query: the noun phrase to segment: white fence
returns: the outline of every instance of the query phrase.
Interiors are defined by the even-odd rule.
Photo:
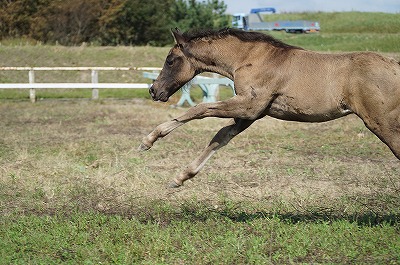
[[[192,100],[190,94],[190,89],[192,85],[198,85],[202,89],[203,93],[203,102],[215,102],[219,89],[219,85],[230,86],[232,89],[233,95],[235,94],[234,85],[233,81],[225,77],[218,77],[218,74],[213,74],[213,78],[202,76],[195,76],[192,80],[182,87],[182,95],[176,106],[182,106],[186,101],[192,106],[196,105]],[[143,72],[143,76],[149,79],[155,80],[159,73],[153,73]]]
[[[51,88],[66,88],[70,89],[81,88],[85,88],[92,89],[92,99],[99,99],[99,89],[106,88],[126,88],[130,89],[143,88],[149,88],[151,84],[145,83],[99,83],[98,80],[99,71],[160,71],[162,68],[152,67],[0,67],[0,71],[28,71],[28,83],[0,83],[0,89],[30,89],[30,99],[32,102],[36,102],[36,89]],[[35,83],[35,71],[91,71],[91,83]]]

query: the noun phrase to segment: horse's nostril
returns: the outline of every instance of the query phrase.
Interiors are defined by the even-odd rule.
[[[152,97],[154,96],[155,92],[153,87],[152,85],[149,89],[149,92]]]

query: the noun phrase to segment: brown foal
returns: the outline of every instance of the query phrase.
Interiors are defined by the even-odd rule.
[[[164,102],[181,87],[199,73],[206,72],[218,73],[234,81],[236,95],[227,100],[213,103],[201,103],[191,108],[182,116],[157,126],[148,136],[144,137],[140,149],[149,150],[156,140],[163,137],[190,120],[211,117],[232,118],[230,124],[219,131],[203,151],[173,182],[171,186],[178,187],[197,174],[211,156],[220,148],[224,146],[234,137],[247,128],[256,120],[268,115],[279,119],[306,122],[321,122],[335,119],[353,113],[362,119],[367,127],[387,145],[398,159],[400,159],[400,67],[399,62],[371,52],[361,52],[338,54],[322,54],[286,44],[262,33],[228,29],[183,34],[176,29],[172,31],[176,44],[170,51],[160,74],[150,89],[153,100]]]

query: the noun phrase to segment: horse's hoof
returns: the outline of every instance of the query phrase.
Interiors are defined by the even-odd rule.
[[[141,143],[138,149],[138,151],[146,151],[150,149],[151,147],[152,146],[148,146],[143,143]]]
[[[169,184],[169,188],[178,188],[182,186],[182,184],[178,184],[174,181]]]

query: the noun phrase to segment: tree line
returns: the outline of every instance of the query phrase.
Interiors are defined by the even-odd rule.
[[[0,39],[7,38],[16,38],[27,37],[45,43],[51,44],[58,43],[64,45],[78,45],[84,43],[94,43],[100,45],[148,45],[161,46],[170,44],[172,40],[169,28],[177,27],[184,31],[191,29],[228,27],[230,17],[225,14],[226,5],[223,1],[215,0],[200,1],[192,0],[74,0],[0,0]]]

